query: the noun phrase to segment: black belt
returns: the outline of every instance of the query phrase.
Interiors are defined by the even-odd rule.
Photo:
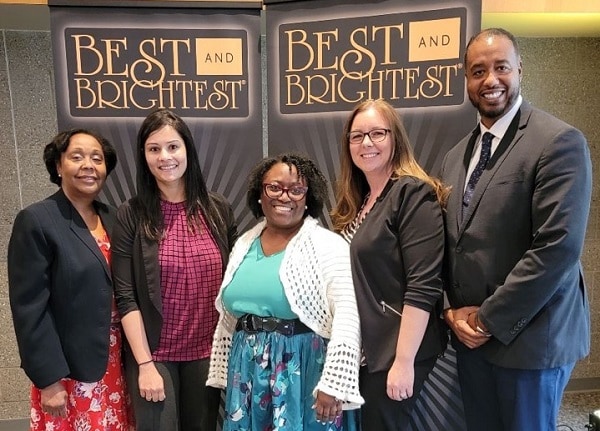
[[[313,331],[298,319],[289,320],[272,317],[263,317],[251,314],[246,314],[238,319],[236,326],[236,331],[243,330],[248,333],[255,333],[260,331],[267,332],[277,332],[287,336],[290,336],[305,333]]]

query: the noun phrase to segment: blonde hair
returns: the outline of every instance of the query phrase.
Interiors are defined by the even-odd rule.
[[[331,213],[333,227],[336,232],[343,230],[345,226],[352,222],[358,213],[366,195],[369,191],[369,186],[363,172],[354,165],[350,154],[349,137],[353,121],[358,114],[374,108],[385,120],[389,124],[390,134],[393,145],[392,152],[389,163],[392,168],[391,179],[397,179],[403,176],[412,176],[421,180],[430,185],[440,205],[445,206],[451,188],[445,186],[437,179],[427,174],[421,167],[416,160],[400,115],[391,104],[382,99],[373,100],[369,99],[356,105],[346,122],[341,140],[340,163],[340,175],[336,185],[336,204]]]

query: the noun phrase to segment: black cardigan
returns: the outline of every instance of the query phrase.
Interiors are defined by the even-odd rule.
[[[117,223],[114,230],[112,246],[112,265],[117,306],[122,317],[132,311],[137,310],[141,312],[151,352],[157,348],[162,328],[162,309],[160,275],[160,267],[158,259],[158,242],[148,239],[141,230],[139,224],[139,218],[133,209],[132,201],[137,198],[133,198],[119,207],[117,215]],[[215,193],[210,193],[211,204],[217,208],[224,223],[218,226],[213,226],[207,221],[208,225],[221,253],[223,272],[227,265],[230,251],[237,236],[237,228],[231,207],[223,197]]]

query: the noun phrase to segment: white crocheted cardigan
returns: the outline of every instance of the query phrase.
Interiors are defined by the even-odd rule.
[[[285,293],[293,311],[298,315],[299,319],[317,334],[329,340],[323,372],[314,393],[319,390],[344,401],[344,409],[358,408],[364,401],[359,392],[358,377],[360,362],[360,326],[350,267],[349,246],[342,237],[318,225],[318,220],[307,216],[302,227],[289,243],[285,251],[279,274]],[[220,314],[213,341],[207,385],[225,388],[227,383],[227,364],[237,319],[223,307],[221,296],[224,287],[228,285],[254,240],[260,235],[266,224],[264,220],[240,237],[232,250],[221,288],[216,300],[216,307]]]

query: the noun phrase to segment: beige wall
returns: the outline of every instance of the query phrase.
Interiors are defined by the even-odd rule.
[[[56,189],[48,180],[48,176],[41,160],[42,148],[57,132],[50,36],[49,31],[9,30],[0,28],[0,183],[2,187],[0,202],[0,419],[28,417],[28,381],[20,369],[10,316],[7,292],[6,248],[13,220],[19,209],[46,196]],[[524,66],[523,92],[526,98],[539,107],[543,108],[580,128],[588,138],[595,172],[600,170],[600,123],[596,116],[600,109],[600,81],[596,77],[596,71],[600,69],[600,38],[521,38]],[[592,308],[592,354],[576,366],[570,388],[600,388],[600,182],[595,180],[591,216],[588,228],[583,260]]]

